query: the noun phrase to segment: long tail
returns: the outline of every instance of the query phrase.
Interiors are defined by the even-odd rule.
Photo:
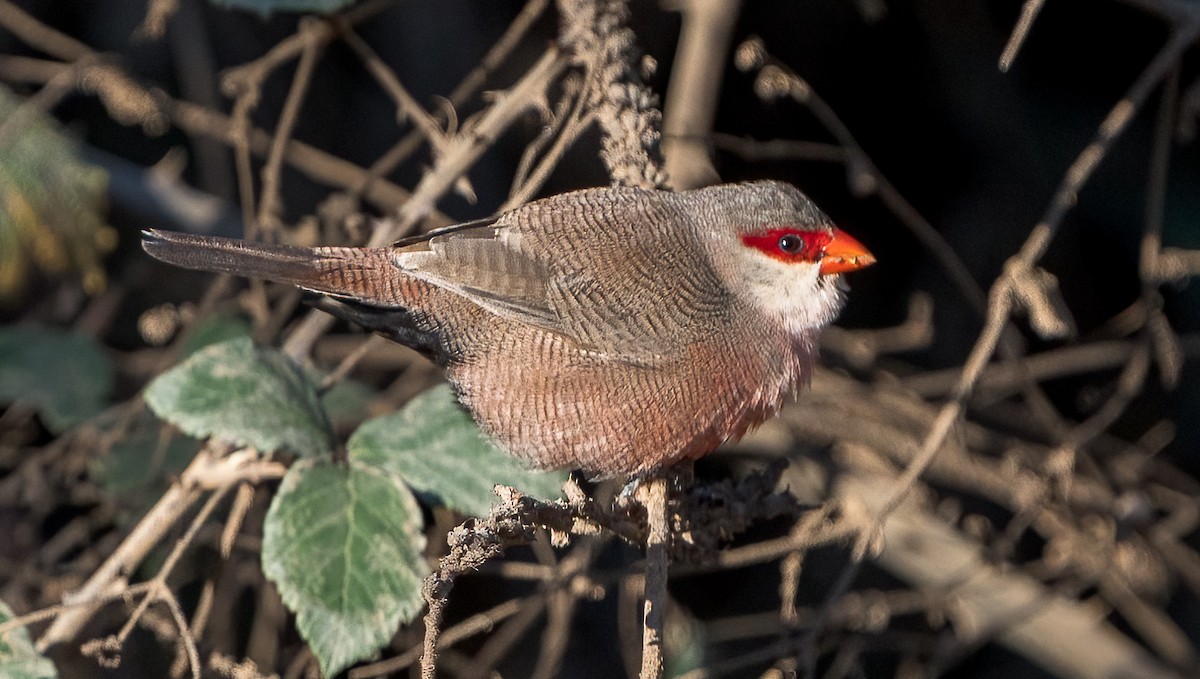
[[[185,268],[225,273],[292,284],[312,291],[380,306],[408,306],[417,294],[420,283],[400,273],[391,260],[387,249],[335,247],[308,248],[285,245],[258,244],[236,239],[201,236],[158,230],[145,230],[142,242],[145,251],[156,259]]]

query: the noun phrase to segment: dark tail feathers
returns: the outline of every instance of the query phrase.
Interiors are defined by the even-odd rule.
[[[414,281],[400,272],[391,262],[386,249],[334,247],[308,248],[295,246],[253,243],[242,240],[204,236],[157,230],[144,230],[142,243],[144,250],[156,259],[184,268],[225,273],[292,284],[312,291],[384,306],[407,306],[416,291],[412,289]]]

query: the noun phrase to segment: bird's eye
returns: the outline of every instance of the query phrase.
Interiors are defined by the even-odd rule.
[[[796,235],[792,234],[785,234],[780,236],[777,242],[778,249],[784,253],[789,254],[794,254],[800,251],[804,245],[803,239]]]

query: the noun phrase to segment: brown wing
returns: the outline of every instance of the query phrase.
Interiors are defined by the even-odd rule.
[[[515,230],[502,219],[454,226],[431,234],[427,237],[407,245],[401,243],[392,254],[393,262],[406,274],[460,295],[496,314],[524,322],[553,327],[558,317],[545,301],[545,286],[554,274],[541,261],[515,245],[512,236]]]
[[[451,228],[414,243],[401,245],[393,253],[393,262],[408,275],[456,293],[502,317],[541,327],[577,342],[583,349],[627,361],[648,363],[680,357],[682,349],[699,338],[728,306],[723,287],[716,279],[697,244],[693,225],[674,209],[671,194],[633,189],[599,189],[560,195],[505,214],[494,221]]]

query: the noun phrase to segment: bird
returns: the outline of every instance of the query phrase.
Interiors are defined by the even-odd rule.
[[[835,225],[809,198],[788,183],[762,180],[675,192],[628,187],[584,189],[543,198],[490,218],[443,228],[384,247],[300,247],[154,230],[143,231],[143,248],[152,257],[177,266],[282,282],[319,294],[316,306],[417,350],[440,365],[457,396],[483,430],[508,453],[537,469],[578,469],[593,479],[642,477],[703,456],[775,415],[785,400],[811,381],[820,330],[835,318],[844,305],[846,288],[841,276],[876,262],[865,246]]]

